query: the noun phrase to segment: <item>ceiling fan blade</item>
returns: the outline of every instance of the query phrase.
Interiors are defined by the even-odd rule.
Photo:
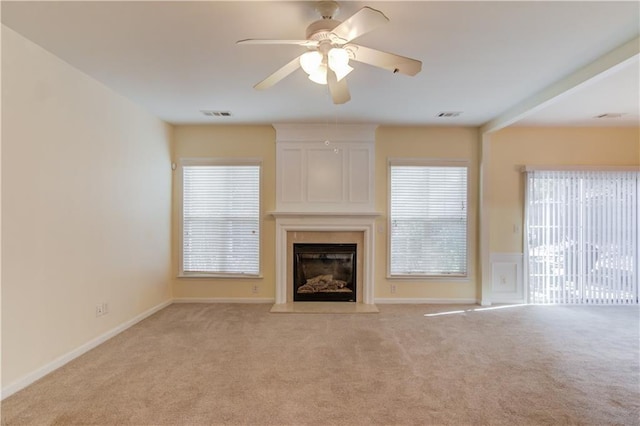
[[[331,31],[333,34],[341,39],[341,43],[346,43],[360,36],[373,30],[383,24],[389,22],[389,19],[380,11],[366,6],[344,21]]]
[[[329,68],[327,71],[327,81],[332,98],[334,104],[343,104],[347,102],[351,99],[346,79],[344,77],[338,82],[335,72]]]
[[[413,76],[422,70],[422,62],[418,60],[369,48],[354,44],[350,44],[344,47],[353,54],[352,59],[364,63],[392,71],[393,72]]]
[[[263,90],[269,88],[277,83],[295,71],[300,67],[299,57],[297,57],[276,71],[260,82],[253,87],[258,90]]]
[[[266,44],[273,45],[298,45],[308,47],[314,47],[318,45],[318,42],[313,40],[291,40],[269,39],[244,39],[236,42],[236,44],[255,44],[262,45]]]

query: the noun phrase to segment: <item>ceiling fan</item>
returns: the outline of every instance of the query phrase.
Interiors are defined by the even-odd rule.
[[[315,8],[323,18],[310,24],[306,30],[306,40],[249,39],[239,40],[236,44],[274,44],[297,45],[306,47],[310,50],[297,57],[254,86],[255,89],[261,90],[269,88],[301,67],[307,73],[310,80],[319,84],[328,84],[334,104],[342,104],[348,102],[351,98],[345,77],[354,69],[349,64],[349,60],[353,60],[410,76],[416,75],[421,69],[422,65],[421,61],[351,43],[356,38],[375,29],[390,20],[380,11],[369,7],[364,7],[344,21],[332,19],[338,9],[338,3],[334,1],[318,1]]]

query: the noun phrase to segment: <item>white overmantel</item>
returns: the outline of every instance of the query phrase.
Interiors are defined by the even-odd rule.
[[[276,142],[323,142],[327,140],[338,142],[371,142],[375,141],[375,136],[376,124],[340,124],[298,123],[281,123],[272,125],[276,131]]]
[[[362,124],[273,124],[276,131],[276,212],[315,213],[345,213],[350,212],[365,213],[374,211],[375,133],[376,125]]]

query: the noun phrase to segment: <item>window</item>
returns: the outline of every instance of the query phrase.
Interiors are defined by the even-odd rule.
[[[182,169],[183,175],[182,275],[214,274],[219,275],[259,275],[260,209],[260,166],[257,162],[226,164],[199,164],[184,160]]]
[[[639,173],[632,171],[566,171],[532,170],[527,173],[526,231],[526,262],[528,274],[529,298],[530,303],[591,304],[638,304],[638,254],[640,239],[640,215],[638,204],[640,197]]]
[[[460,166],[460,162],[452,164],[406,164],[396,161],[390,163],[390,254],[389,273],[391,277],[421,276],[436,276],[467,277],[467,227],[468,221],[467,166]]]

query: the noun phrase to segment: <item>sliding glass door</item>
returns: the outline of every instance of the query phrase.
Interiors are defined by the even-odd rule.
[[[595,171],[531,171],[527,173],[526,210],[526,244],[525,251],[530,303],[558,304],[638,304],[638,246],[640,238],[638,202],[640,198],[638,181],[640,173],[632,171],[613,172]]]

